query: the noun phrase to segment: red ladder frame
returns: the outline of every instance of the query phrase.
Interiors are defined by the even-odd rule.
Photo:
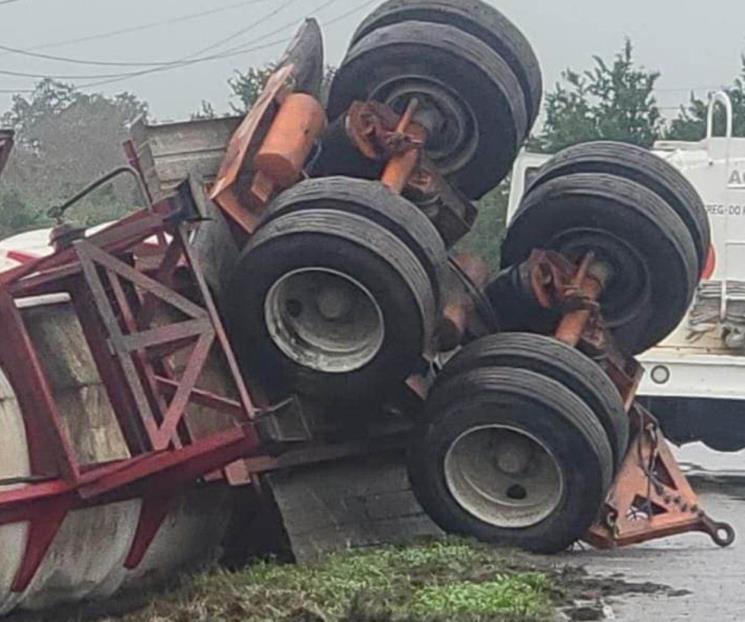
[[[259,455],[260,442],[252,423],[257,411],[244,383],[210,293],[186,237],[187,224],[182,222],[174,205],[168,200],[152,210],[141,211],[52,255],[0,274],[0,320],[4,341],[0,363],[16,393],[27,433],[32,476],[18,482],[28,485],[0,493],[0,525],[29,522],[26,551],[12,588],[18,593],[28,588],[69,511],[135,498],[143,498],[139,523],[124,566],[131,569],[139,565],[168,513],[171,500],[186,487],[244,457]],[[16,303],[19,298],[60,293],[69,295],[132,458],[109,463],[81,465],[63,424],[47,375]],[[238,396],[237,400],[199,389],[197,385],[211,348],[220,348]],[[193,438],[183,420],[190,403],[230,414],[235,424],[203,438]],[[188,319],[153,326],[157,305],[169,305]],[[167,360],[174,352],[191,348],[182,376],[176,377]],[[186,297],[174,284],[185,271],[190,286],[198,292],[202,305]],[[146,242],[155,236],[161,243],[155,246]]]

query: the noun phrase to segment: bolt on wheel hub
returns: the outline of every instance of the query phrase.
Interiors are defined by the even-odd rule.
[[[359,282],[347,275],[326,268],[308,268],[286,274],[272,286],[265,300],[265,319],[268,330],[276,346],[293,361],[300,365],[328,373],[346,373],[362,368],[376,356],[382,347],[385,333],[382,311],[371,293]]]

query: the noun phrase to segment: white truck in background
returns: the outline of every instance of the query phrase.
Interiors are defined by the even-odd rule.
[[[737,451],[745,448],[745,263],[745,137],[733,137],[733,106],[726,93],[717,93],[710,102],[706,137],[700,142],[658,141],[651,150],[681,171],[699,192],[709,214],[712,231],[712,247],[705,275],[689,314],[674,334],[639,358],[647,371],[640,390],[641,399],[649,401],[653,411],[661,420],[667,436],[678,444],[700,441],[719,451]],[[508,210],[508,222],[512,219],[519,206],[531,175],[549,159],[549,155],[523,152],[515,163]],[[726,112],[726,130],[724,136],[714,136],[714,111],[719,104]]]

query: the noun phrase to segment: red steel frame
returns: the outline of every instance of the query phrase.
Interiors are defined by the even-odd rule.
[[[0,322],[4,339],[0,363],[14,389],[23,417],[28,441],[32,476],[18,481],[26,486],[0,492],[0,525],[24,522],[29,524],[25,556],[11,589],[22,593],[30,584],[69,511],[134,498],[143,498],[137,531],[124,565],[133,569],[141,562],[177,494],[204,476],[215,474],[241,458],[259,455],[259,439],[252,423],[257,411],[242,379],[206,283],[186,239],[187,224],[181,222],[173,205],[167,201],[150,210],[138,212],[92,237],[79,240],[69,247],[0,275]],[[132,458],[101,464],[81,464],[65,429],[44,368],[16,303],[19,298],[62,293],[69,295]],[[211,349],[219,348],[233,378],[237,400],[197,388],[203,369]],[[192,438],[184,418],[190,404],[232,415],[234,425],[203,438]],[[173,285],[185,269],[200,295],[201,305],[184,296]],[[176,309],[186,320],[152,324],[158,304]],[[167,357],[190,349],[183,373],[177,377]],[[144,242],[153,238],[160,240],[159,253],[145,252]]]

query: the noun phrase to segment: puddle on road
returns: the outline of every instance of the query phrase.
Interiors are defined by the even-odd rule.
[[[584,551],[572,555],[570,562],[585,566],[590,575],[589,583],[594,583],[597,596],[592,609],[579,611],[580,618],[575,618],[568,612],[570,619],[604,619],[600,617],[580,617],[586,614],[590,616],[598,614],[602,605],[609,605],[616,619],[627,621],[650,620],[700,620],[700,609],[707,608],[721,612],[745,609],[745,603],[721,600],[723,580],[731,586],[740,584],[745,573],[740,541],[731,549],[719,549],[703,534],[691,534],[660,540],[614,552]],[[701,500],[704,508],[714,519],[732,522],[736,530],[745,534],[745,514],[742,510],[745,499],[745,452],[734,454],[717,453],[702,445],[691,445],[680,449],[674,448],[675,454]],[[745,617],[718,617],[714,615],[709,620],[745,620]],[[696,614],[690,615],[690,608],[696,608]],[[611,569],[615,574],[605,575]]]
[[[651,582],[633,582],[626,579],[620,573],[607,576],[599,576],[589,572],[584,567],[569,565],[554,575],[555,584],[560,586],[560,592],[553,600],[561,602],[572,602],[572,605],[560,609],[571,621],[591,621],[608,619],[608,611],[613,612],[613,606],[621,599],[632,596],[662,596],[666,598],[686,597],[692,593],[687,590],[675,589],[669,586]]]

